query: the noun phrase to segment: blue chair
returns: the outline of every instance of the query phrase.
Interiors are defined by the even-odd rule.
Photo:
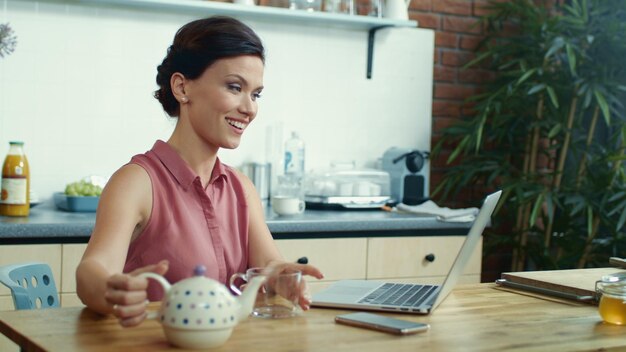
[[[0,282],[10,289],[16,310],[43,309],[48,308],[59,307],[59,300],[54,278],[49,265],[42,263],[21,263],[19,264],[9,265],[0,267]]]

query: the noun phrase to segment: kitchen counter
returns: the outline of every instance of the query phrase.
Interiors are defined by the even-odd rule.
[[[358,237],[411,236],[465,235],[472,223],[450,223],[438,221],[435,217],[425,217],[378,210],[306,210],[303,214],[290,216],[278,216],[268,208],[266,212],[266,222],[275,239]],[[0,216],[0,244],[66,243],[87,243],[95,222],[95,213],[75,213],[60,211],[52,204],[45,203],[31,209],[30,217],[16,218]]]

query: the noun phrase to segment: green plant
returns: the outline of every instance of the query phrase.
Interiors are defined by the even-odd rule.
[[[17,42],[15,37],[13,31],[8,24],[0,24],[0,58],[13,52]]]
[[[489,14],[481,17],[479,23],[485,27],[486,37],[474,60],[467,67],[481,65],[495,72],[497,77],[486,85],[484,92],[468,99],[476,114],[444,130],[441,139],[433,149],[433,158],[438,156],[445,145],[454,145],[443,180],[432,193],[444,199],[476,185],[503,189],[503,196],[493,221],[498,232],[486,239],[492,244],[509,244],[513,250],[512,270],[565,268],[607,265],[609,256],[624,254],[626,247],[626,179],[622,162],[625,158],[626,143],[625,102],[626,93],[626,0],[572,0],[563,5],[554,5],[553,1],[510,0],[489,2]]]

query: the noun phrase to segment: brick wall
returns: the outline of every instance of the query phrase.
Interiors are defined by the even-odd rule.
[[[482,8],[487,1],[481,0],[412,0],[409,7],[409,13],[410,19],[417,20],[420,28],[429,28],[435,30],[435,47],[434,64],[432,146],[437,143],[441,135],[441,129],[450,125],[457,119],[461,119],[472,111],[469,106],[464,105],[464,100],[479,91],[481,82],[493,76],[491,72],[475,68],[462,70],[462,66],[474,58],[474,51],[482,37],[482,28],[476,25],[478,17],[484,14]],[[431,160],[431,192],[441,179],[446,159],[450,152],[445,150],[437,160]]]
[[[479,68],[461,69],[465,64],[475,57],[474,52],[482,37],[483,29],[476,24],[479,17],[485,13],[486,0],[411,0],[409,11],[410,19],[417,20],[420,28],[429,28],[435,30],[435,48],[434,63],[432,143],[433,147],[439,140],[442,128],[449,126],[457,120],[468,116],[472,113],[471,107],[463,102],[466,98],[480,91],[481,84],[494,77],[494,73]],[[492,282],[510,267],[510,250],[504,248],[489,252],[483,259],[482,282]],[[431,193],[442,178],[445,167],[445,162],[451,151],[452,145],[448,149],[444,148],[438,158],[431,161]],[[461,194],[457,201],[442,205],[461,207],[466,206],[463,201],[470,198],[470,194]]]

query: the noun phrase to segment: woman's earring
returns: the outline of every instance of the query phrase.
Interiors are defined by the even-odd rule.
[[[186,103],[188,99],[186,98],[188,97],[182,97],[181,100],[183,103]]]

